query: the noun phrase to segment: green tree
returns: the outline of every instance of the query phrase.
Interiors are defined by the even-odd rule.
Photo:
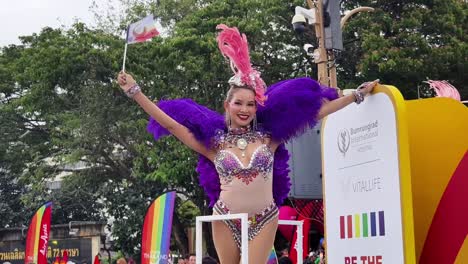
[[[4,50],[0,59],[0,76],[3,81],[0,85],[1,92],[0,97],[0,134],[3,138],[0,141],[0,194],[1,198],[0,205],[0,216],[2,227],[11,227],[16,225],[16,223],[23,223],[26,217],[18,213],[22,211],[21,204],[21,196],[25,193],[25,189],[18,176],[22,171],[22,158],[27,155],[26,149],[21,137],[26,131],[21,117],[17,116],[12,108],[7,106],[13,96],[17,96],[15,89],[14,74],[15,70],[11,62],[17,60],[22,49],[18,47],[13,47]],[[20,126],[12,125],[17,122],[22,122]]]
[[[23,46],[11,46],[3,49],[2,57],[9,60],[11,51],[17,51],[17,57],[6,63],[12,74],[11,81],[2,85],[2,89],[5,99],[1,106],[2,112],[2,127],[8,127],[9,131],[3,131],[7,139],[6,146],[13,149],[12,155],[22,155],[15,162],[18,167],[14,172],[23,183],[28,186],[28,192],[21,197],[24,206],[29,209],[35,209],[41,203],[58,195],[53,191],[48,193],[47,184],[62,173],[74,173],[73,169],[67,168],[70,164],[81,161],[85,164],[85,168],[79,172],[98,170],[98,163],[90,156],[80,155],[85,152],[85,142],[79,137],[85,135],[82,114],[87,90],[94,88],[93,84],[99,83],[104,88],[109,85],[109,75],[113,74],[111,62],[111,53],[107,54],[105,47],[96,48],[92,45],[115,43],[116,37],[92,35],[82,24],[78,24],[67,32],[46,28],[40,34],[23,38]],[[60,210],[61,206],[57,206],[54,212],[56,222],[62,223],[76,216],[76,212],[67,214]],[[88,205],[95,202],[93,198],[89,197],[85,206],[89,210],[87,214],[81,213],[85,219],[99,217],[99,211]],[[70,196],[69,202],[76,202],[86,198],[80,192],[68,193],[64,192],[57,197]],[[105,164],[106,170],[121,171],[114,167]],[[101,145],[92,145],[100,149],[105,147]],[[106,96],[113,91],[107,88]],[[76,148],[80,143],[83,148]],[[79,183],[84,185],[86,180]],[[94,98],[98,97],[95,91]]]
[[[339,61],[341,67],[339,75],[340,81],[343,87],[354,87],[358,83],[364,80],[380,78],[382,82],[394,85],[400,89],[406,99],[416,99],[418,95],[417,87],[425,89],[423,82],[428,79],[447,80],[457,88],[464,99],[468,98],[467,76],[463,73],[468,71],[468,59],[467,25],[468,5],[465,1],[451,0],[447,1],[439,0],[432,1],[346,1],[343,6],[348,10],[360,6],[370,6],[376,9],[374,13],[361,14],[351,19],[345,29],[344,38],[347,43]]]
[[[79,221],[114,219],[113,230],[116,249],[121,249],[128,254],[136,254],[135,249],[142,237],[128,234],[139,234],[146,210],[152,200],[164,192],[173,189],[190,197],[197,187],[189,182],[196,181],[194,155],[174,140],[169,138],[156,145],[145,131],[147,116],[118,89],[113,81],[120,66],[123,43],[119,38],[96,30],[89,30],[82,24],[78,24],[66,31],[46,28],[40,34],[24,37],[22,45],[3,48],[0,57],[2,64],[1,98],[0,113],[3,140],[0,145],[2,188],[2,203],[0,207],[2,226],[26,225],[38,206],[48,200],[54,201],[53,222],[58,224]],[[143,70],[133,69],[136,76],[145,76],[154,65],[147,65],[150,60],[134,61]],[[150,52],[149,45],[138,47],[144,52]],[[203,202],[203,194],[198,189],[198,194]],[[60,188],[52,187],[60,183]],[[183,231],[184,227],[174,228]]]

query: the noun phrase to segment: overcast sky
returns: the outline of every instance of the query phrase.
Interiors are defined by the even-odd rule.
[[[57,28],[63,25],[68,27],[77,19],[89,25],[94,25],[94,16],[89,8],[92,4],[93,0],[0,0],[1,5],[0,12],[0,46],[4,46],[10,44],[21,44],[17,36],[30,35],[33,33],[39,33],[42,28],[47,26]],[[98,4],[100,2],[104,3],[106,0],[97,0]]]

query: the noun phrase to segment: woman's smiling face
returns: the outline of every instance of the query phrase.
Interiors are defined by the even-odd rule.
[[[230,119],[232,129],[233,128],[246,127],[251,123],[255,116],[257,110],[254,91],[246,88],[237,88],[232,91],[232,98],[224,103],[225,110],[228,115]]]

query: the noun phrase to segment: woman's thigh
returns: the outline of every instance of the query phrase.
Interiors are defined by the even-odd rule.
[[[253,238],[249,243],[249,263],[266,263],[269,255],[273,247],[277,228],[278,226],[278,217],[272,220],[272,221],[265,225],[258,235]]]
[[[227,224],[222,221],[213,221],[212,224],[212,231],[214,244],[221,264],[239,264],[240,258],[240,251],[237,246],[231,231],[227,225]],[[254,262],[248,262],[251,263],[256,263]]]

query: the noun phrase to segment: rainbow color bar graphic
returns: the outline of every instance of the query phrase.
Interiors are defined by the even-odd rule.
[[[26,239],[25,260],[25,264],[33,263],[38,264],[47,264],[47,257],[48,241],[50,237],[50,228],[51,218],[52,202],[47,202],[38,209],[32,219],[30,223]]]
[[[381,236],[385,236],[385,218],[384,211],[377,211],[379,212],[374,212],[350,215],[340,216],[340,239],[363,238]],[[379,231],[377,235],[377,230]]]
[[[272,251],[271,251],[267,261],[267,264],[278,264],[278,261],[275,249],[273,248],[272,247]]]
[[[164,264],[168,263],[171,232],[174,207],[176,195],[176,192],[169,192],[162,195],[155,200],[148,209],[145,217],[142,234],[142,241],[141,264]]]

